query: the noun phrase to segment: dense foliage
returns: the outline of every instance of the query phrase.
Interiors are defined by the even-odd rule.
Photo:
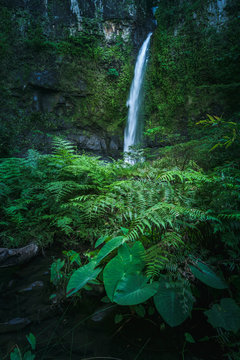
[[[67,289],[67,296],[72,295],[87,285],[103,283],[109,300],[121,305],[138,305],[145,302],[153,296],[156,309],[169,326],[178,326],[190,315],[195,301],[202,302],[209,322],[215,327],[228,331],[238,332],[240,325],[239,308],[235,301],[239,301],[238,273],[239,269],[239,231],[240,225],[239,202],[240,174],[238,162],[227,163],[205,174],[194,161],[185,162],[181,167],[172,166],[169,155],[153,161],[138,162],[134,166],[118,161],[107,163],[86,155],[78,155],[71,144],[61,139],[56,139],[53,154],[41,155],[31,149],[25,159],[15,158],[3,159],[1,163],[1,244],[7,246],[19,246],[33,241],[45,246],[55,241],[62,241],[68,247],[78,247],[84,241],[94,245],[96,249],[88,254],[88,262],[84,261],[83,265],[78,253],[67,253],[71,264],[81,265],[79,269],[68,267],[67,280],[71,276]],[[58,260],[52,268],[52,282],[56,285],[62,281],[62,272],[65,265],[64,261]],[[199,287],[197,279],[210,287],[223,290],[216,294],[209,292],[207,304],[202,297],[208,288]],[[224,321],[220,311],[227,311],[227,317]],[[217,304],[221,301],[222,306],[214,305],[211,310],[207,310],[211,304]],[[172,305],[170,311],[169,301]]]

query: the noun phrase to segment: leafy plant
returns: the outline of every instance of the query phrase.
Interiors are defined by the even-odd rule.
[[[217,116],[214,116],[207,114],[207,119],[197,122],[197,125],[202,125],[205,127],[218,127],[222,130],[223,134],[222,138],[210,149],[213,150],[219,147],[223,147],[226,149],[231,146],[235,142],[236,142],[240,140],[240,135],[239,124],[236,122],[230,121],[226,121],[221,118]]]
[[[118,71],[114,68],[110,68],[108,71],[108,75],[114,77],[118,77],[119,75]]]
[[[207,265],[199,261],[196,261],[194,265],[190,265],[190,268],[194,276],[207,285],[217,289],[223,289],[227,288],[227,286],[225,282],[217,276],[216,275]]]
[[[236,333],[240,328],[240,308],[232,298],[222,298],[220,304],[215,304],[210,310],[206,311],[205,310],[205,314],[208,318],[208,322],[215,328],[222,328],[226,330],[235,332]]]
[[[161,281],[157,294],[154,297],[154,303],[158,311],[164,320],[171,326],[177,326],[187,319],[191,313],[193,305],[194,299],[190,289],[183,288],[181,282],[180,285],[168,282],[170,281]]]
[[[56,286],[60,281],[63,276],[61,272],[61,270],[63,267],[65,263],[64,259],[62,262],[60,259],[58,259],[52,263],[51,268],[51,276],[50,281]]]
[[[82,289],[103,283],[109,300],[123,306],[135,306],[154,301],[157,311],[170,326],[177,326],[191,315],[197,279],[209,286],[221,290],[232,287],[215,273],[215,269],[231,271],[234,275],[239,267],[238,263],[239,225],[239,168],[234,164],[220,166],[207,175],[195,162],[184,160],[183,166],[174,166],[165,159],[137,163],[133,166],[119,161],[107,163],[86,155],[78,155],[74,146],[65,140],[57,138],[53,140],[53,154],[41,155],[35,151],[29,151],[27,158],[2,159],[0,166],[1,228],[1,243],[8,246],[14,246],[35,240],[44,246],[56,240],[79,246],[85,240],[96,248],[87,254],[88,260],[82,263],[78,250],[65,252],[65,260],[57,259],[51,269],[51,281],[56,286],[64,286],[67,282],[67,296],[75,295]],[[166,303],[171,303],[171,307],[167,307]]]
[[[25,352],[22,355],[22,353],[18,346],[16,344],[16,346],[12,352],[11,351],[10,358],[12,360],[34,360],[36,356],[30,350]],[[35,351],[36,349],[36,340],[35,336],[31,333],[25,337],[27,338],[32,350]]]
[[[111,302],[114,302],[120,305],[126,305],[130,306],[142,304],[152,297],[157,310],[164,320],[171,326],[177,326],[190,316],[194,302],[194,298],[191,291],[191,285],[189,282],[189,277],[185,278],[183,274],[179,277],[168,272],[168,276],[164,274],[166,267],[161,269],[156,280],[152,279],[146,275],[146,259],[145,250],[141,242],[129,239],[128,236],[129,232],[126,232],[126,236],[121,236],[111,239],[108,237],[100,238],[97,243],[98,247],[106,241],[106,242],[97,254],[93,255],[88,264],[75,271],[71,277],[67,287],[67,296],[70,296],[83,288],[88,282],[90,285],[93,279],[94,281],[103,269],[103,282],[107,295]],[[211,270],[203,263],[199,261],[201,264],[200,272],[204,273],[200,276],[196,271],[196,267],[190,266],[193,274],[197,274],[198,278],[209,286],[222,289],[226,288],[225,283]],[[118,249],[117,255],[113,256],[106,264],[106,259],[109,259],[109,255],[114,253],[117,247]],[[188,261],[192,261],[190,254]]]

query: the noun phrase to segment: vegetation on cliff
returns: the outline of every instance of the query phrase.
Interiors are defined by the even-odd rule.
[[[190,5],[188,1],[159,1],[156,17],[158,25],[154,34],[148,73],[148,80],[146,96],[146,129],[152,129],[152,137],[156,144],[160,142],[167,144],[193,138],[198,139],[203,133],[195,126],[196,122],[206,118],[206,114],[211,114],[222,117],[226,120],[233,121],[239,121],[239,105],[240,83],[239,61],[240,47],[239,43],[240,29],[238,24],[239,12],[239,2],[234,0],[228,1],[224,9],[218,8],[216,2],[205,1],[194,1]]]

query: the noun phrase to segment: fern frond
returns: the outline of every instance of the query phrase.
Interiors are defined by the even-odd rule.
[[[96,187],[92,185],[85,185],[79,184],[73,181],[57,181],[49,183],[46,187],[46,191],[54,195],[57,202],[59,202],[64,198],[70,195],[72,195],[72,197],[75,192],[79,191],[83,192],[96,189]]]
[[[155,245],[146,250],[146,254],[144,259],[146,263],[146,276],[149,278],[154,279],[159,277],[161,272],[165,269],[168,260],[165,253],[161,247],[159,243]]]

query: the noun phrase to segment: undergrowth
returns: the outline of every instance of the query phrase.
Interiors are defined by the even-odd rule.
[[[238,288],[240,215],[239,208],[240,171],[238,162],[227,162],[208,172],[204,172],[195,161],[181,158],[181,152],[170,162],[169,151],[154,161],[138,162],[132,165],[119,161],[105,162],[96,157],[78,154],[72,144],[60,138],[55,138],[52,154],[42,155],[34,150],[29,150],[27,157],[2,159],[0,165],[1,230],[0,246],[17,247],[34,241],[44,248],[54,242],[63,243],[65,247],[79,249],[84,241],[94,249],[80,258],[78,252],[67,252],[67,261],[57,260],[53,265],[51,271],[51,280],[57,287],[62,281],[67,287],[67,296],[73,295],[83,288],[95,286],[103,282],[109,301],[122,305],[139,306],[152,297],[156,308],[168,325],[177,326],[190,316],[196,299],[206,309],[204,313],[212,325],[225,331],[238,332],[240,325],[240,311],[237,304],[240,300]],[[209,295],[212,300],[207,305],[204,300],[205,290],[198,286],[198,281],[224,292],[221,297]],[[172,300],[172,311],[165,305]],[[232,323],[226,315],[236,319]],[[210,304],[214,305],[208,310]]]
[[[121,161],[105,162],[96,157],[77,154],[73,145],[56,137],[52,154],[42,155],[30,149],[26,158],[16,158],[2,159],[0,165],[1,227],[1,245],[10,247],[19,246],[33,241],[45,246],[55,241],[61,241],[73,245],[83,241],[92,243],[102,235],[113,235],[118,232],[121,226],[129,229],[128,237],[132,240],[141,237],[146,245],[158,243],[166,233],[172,232],[189,241],[201,238],[201,232],[208,232],[208,238],[217,237],[229,246],[234,247],[239,226],[239,168],[237,163],[228,163],[207,174],[193,161],[185,161],[184,167],[177,161],[169,163],[168,154],[152,162],[148,161],[131,166]]]

